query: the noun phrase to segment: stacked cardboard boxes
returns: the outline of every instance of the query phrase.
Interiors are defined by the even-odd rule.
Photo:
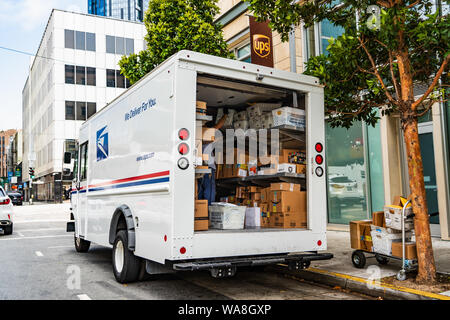
[[[374,212],[371,220],[354,221],[350,222],[350,234],[351,246],[353,249],[379,253],[393,256],[402,257],[402,242],[401,223],[402,207],[406,202],[405,198],[396,197],[394,201],[394,205],[388,205],[384,207],[384,211]],[[405,219],[405,238],[406,244],[405,249],[405,259],[417,259],[416,247],[415,243],[410,241],[412,234],[413,224],[412,220]],[[409,213],[412,208],[407,208]]]
[[[203,231],[208,230],[209,226],[208,202],[208,201],[209,200],[195,200],[195,210],[194,227],[194,231]]]

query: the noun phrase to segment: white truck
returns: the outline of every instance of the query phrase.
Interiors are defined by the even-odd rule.
[[[76,251],[87,252],[91,242],[113,248],[113,270],[117,281],[123,283],[139,280],[145,274],[155,274],[192,270],[209,270],[214,277],[234,276],[237,267],[285,263],[294,269],[307,268],[312,260],[330,259],[332,254],[318,252],[326,249],[326,181],[324,171],[324,104],[323,89],[316,78],[223,58],[187,51],[180,51],[155,69],[83,124],[80,130],[78,158],[76,162],[71,199],[72,220],[68,222],[67,231],[74,232]],[[201,171],[196,165],[195,132],[199,122],[210,116],[196,113],[196,101],[206,101],[208,113],[216,113],[220,106],[244,111],[249,103],[281,101],[303,109],[306,115],[305,131],[287,126],[280,128],[280,139],[298,139],[305,149],[308,161],[306,174],[281,173],[224,180],[232,188],[238,185],[255,185],[266,186],[275,181],[300,183],[307,194],[307,227],[290,229],[270,228],[194,231],[195,182]]]

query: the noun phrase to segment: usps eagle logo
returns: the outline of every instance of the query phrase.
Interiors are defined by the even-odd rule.
[[[109,154],[108,141],[108,135],[107,126],[106,126],[101,129],[97,131],[96,139],[97,151],[97,162],[108,158]]]

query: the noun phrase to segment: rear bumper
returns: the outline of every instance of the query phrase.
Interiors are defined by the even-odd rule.
[[[334,254],[328,253],[320,253],[310,252],[312,253],[292,254],[269,255],[257,256],[237,257],[233,257],[218,259],[209,259],[180,262],[173,263],[173,269],[180,271],[210,270],[214,268],[239,267],[252,266],[257,266],[270,265],[284,263],[295,269],[307,267],[311,261],[332,259]]]

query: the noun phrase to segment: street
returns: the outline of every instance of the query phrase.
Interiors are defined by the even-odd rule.
[[[69,203],[62,204],[38,204],[15,207],[14,233],[9,236],[0,235],[0,300],[8,299],[81,300],[111,300],[172,299],[176,300],[193,299],[215,300],[238,299],[262,300],[266,299],[283,300],[341,300],[368,299],[360,295],[344,292],[330,288],[288,278],[281,275],[260,269],[239,271],[234,278],[222,279],[214,279],[206,272],[188,272],[158,277],[159,279],[123,285],[116,282],[113,275],[111,261],[111,249],[93,245],[88,253],[82,254],[75,251],[73,244],[73,234],[65,233],[66,223],[69,216]]]

